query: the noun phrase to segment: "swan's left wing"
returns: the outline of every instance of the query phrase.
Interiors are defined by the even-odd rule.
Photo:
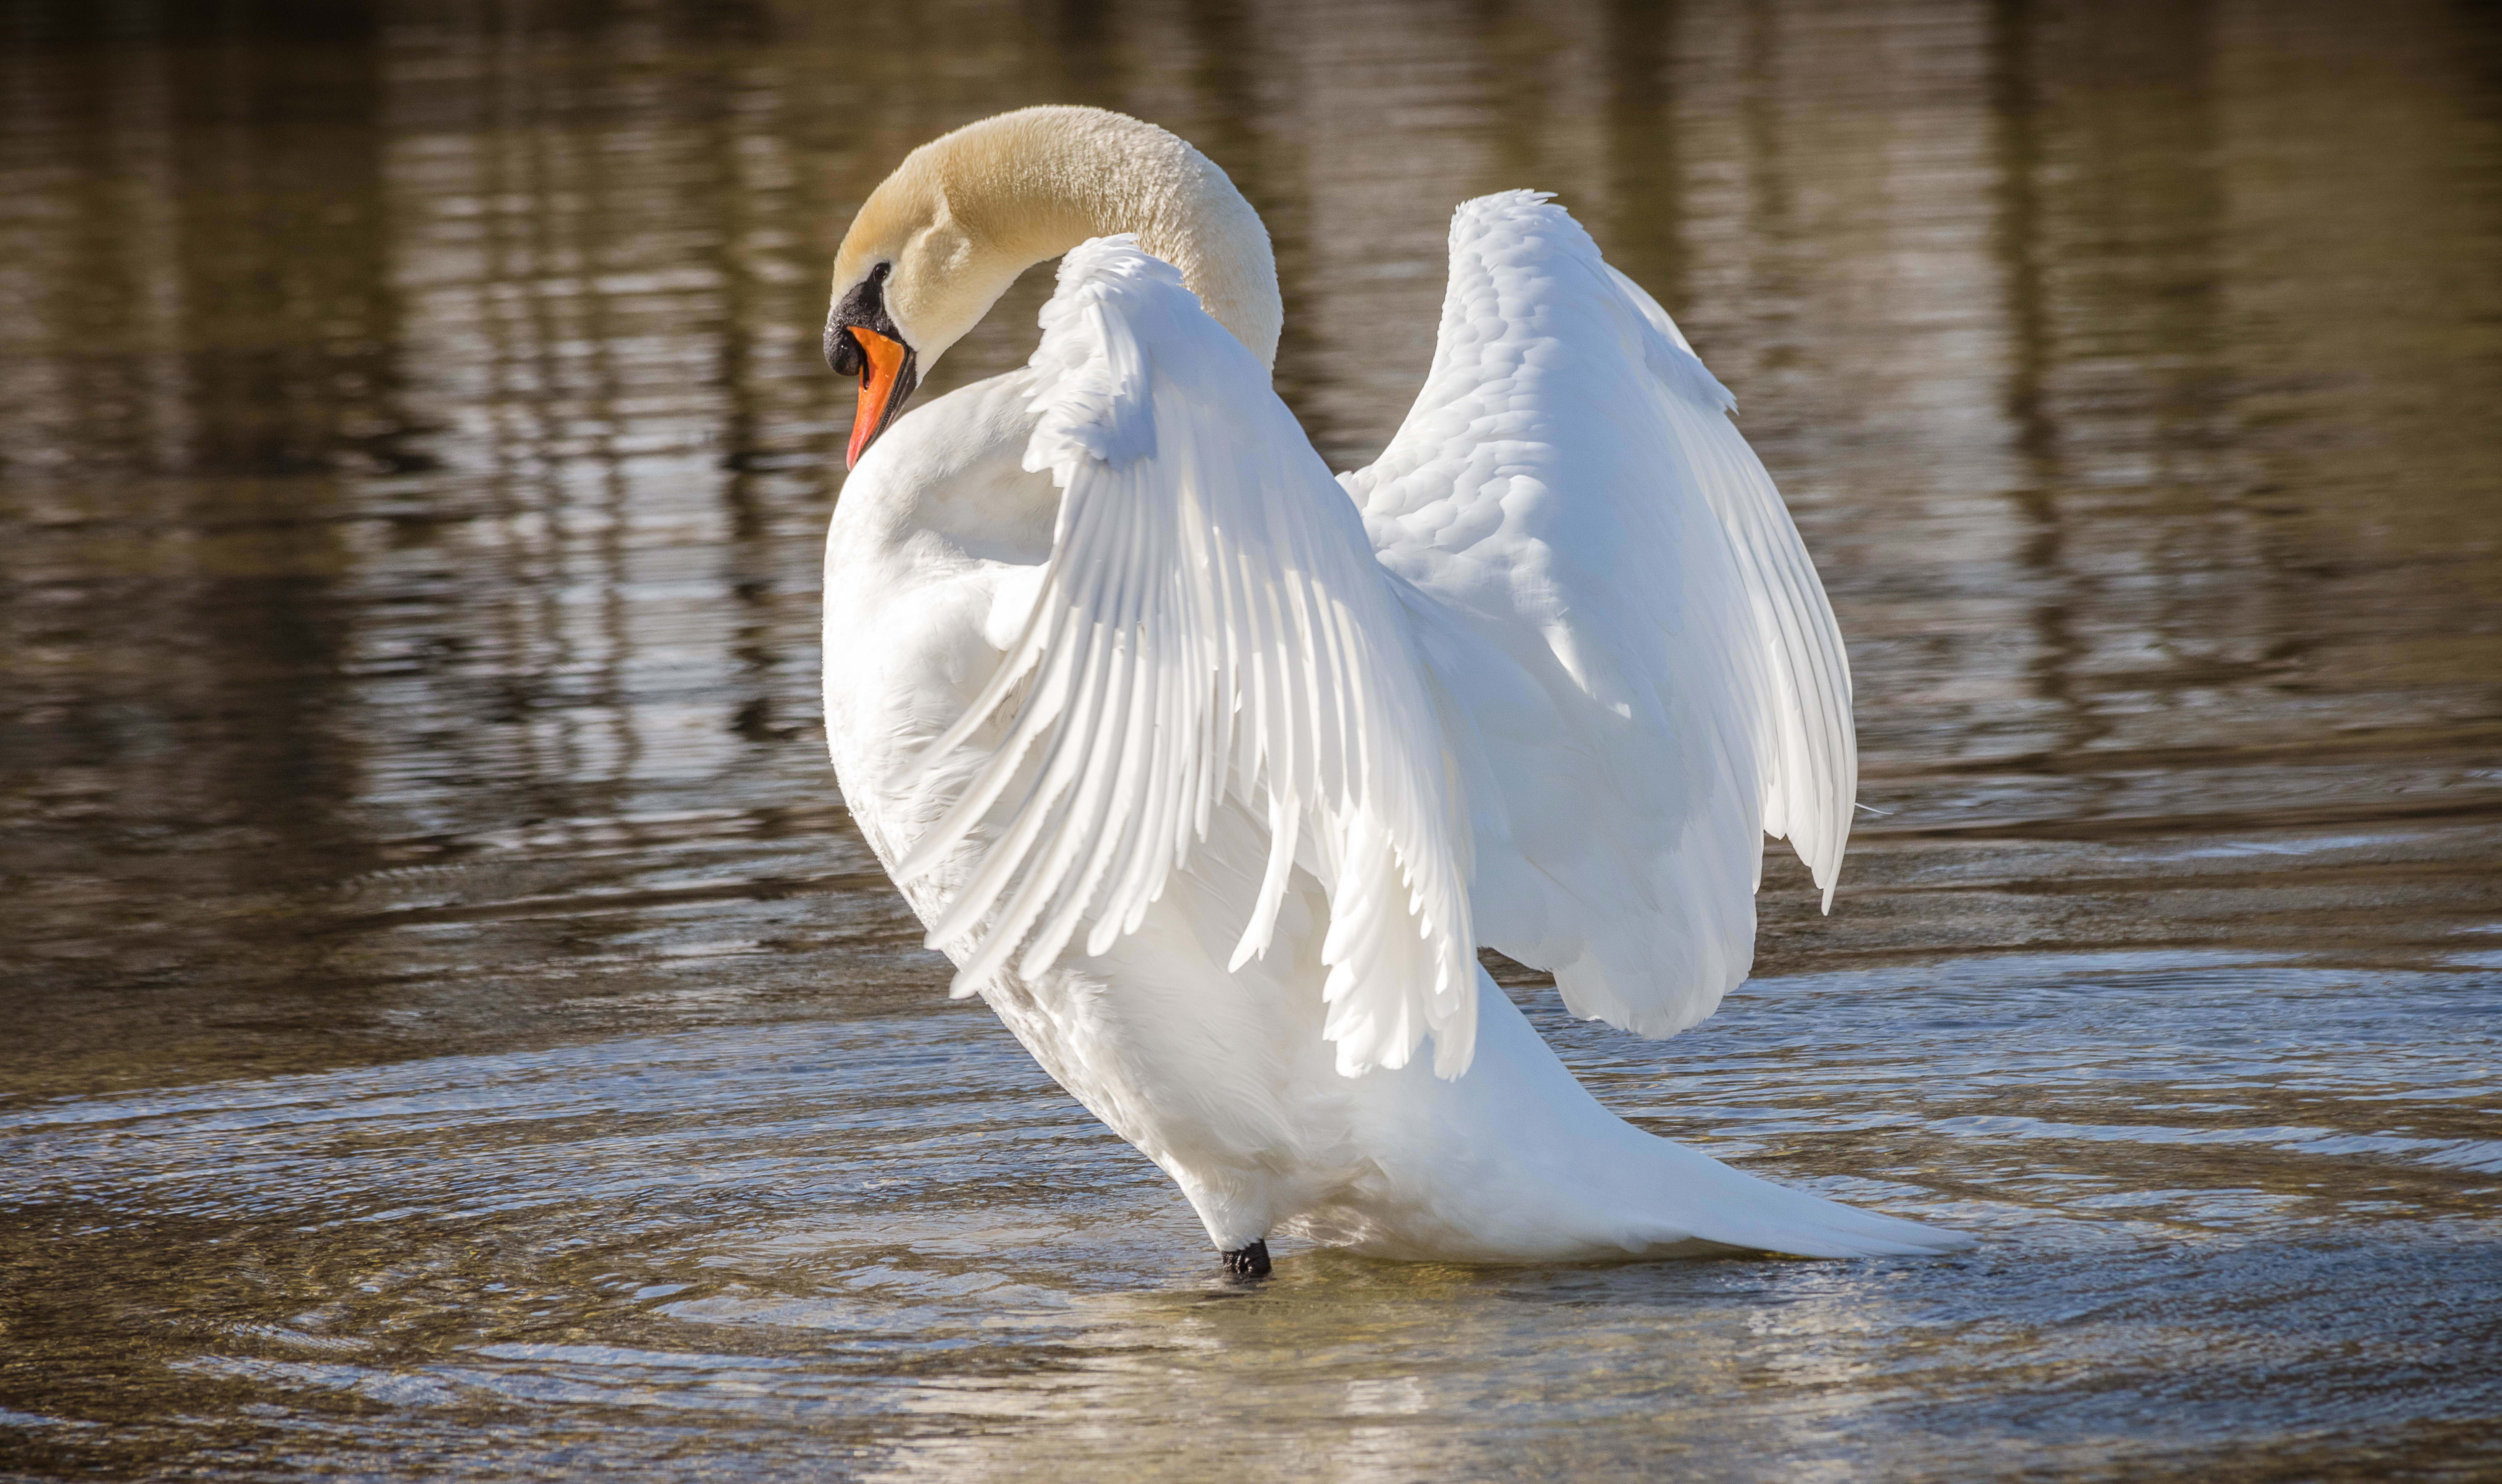
[[[1387,567],[1400,575],[1465,774],[1476,843],[1475,907],[1483,940],[1525,962],[1553,970],[1570,1008],[1646,1034],[1667,1035],[1704,1017],[1749,970],[1763,833],[1789,837],[1830,900],[1850,825],[1856,770],[1847,660],[1815,569],[1771,480],[1727,416],[1732,401],[1651,297],[1612,268],[1568,214],[1527,191],[1466,203],[1451,226],[1451,276],[1433,369],[1411,414],[1375,465],[1346,477]]]
[[[930,935],[959,960],[959,994],[1009,963],[1029,978],[1051,966],[1083,930],[1085,952],[1098,956],[1133,930],[1231,797],[1268,826],[1266,878],[1244,895],[1235,965],[1266,949],[1291,870],[1303,864],[1328,891],[1326,1029],[1343,1073],[1402,1065],[1430,1033],[1438,1073],[1455,1077],[1472,1056],[1476,986],[1467,876],[1468,826],[1406,621],[1357,515],[1249,352],[1209,318],[1170,266],[1113,237],[1072,251],[1045,314],[1029,469],[1049,469],[1063,491],[1052,554],[1025,629],[970,710],[924,754],[925,767],[984,754],[962,795],[898,866],[904,878],[930,870],[977,830],[989,839],[980,862]]]

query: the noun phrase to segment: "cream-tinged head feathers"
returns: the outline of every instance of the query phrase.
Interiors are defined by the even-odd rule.
[[[1126,116],[1093,108],[1049,106],[1020,110],[969,124],[914,151],[865,202],[838,249],[832,286],[836,314],[828,328],[829,353],[845,309],[873,292],[923,374],[983,317],[1022,271],[1095,237],[1133,232],[1143,250],[1173,264],[1212,317],[1272,366],[1283,316],[1269,242],[1258,216],[1219,167],[1171,132]],[[888,266],[881,283],[870,284],[881,263]]]

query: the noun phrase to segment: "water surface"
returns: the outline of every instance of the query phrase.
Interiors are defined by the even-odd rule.
[[[0,18],[0,1473],[49,1477],[1662,1478],[2476,1479],[2502,1466],[2502,24],[2463,4],[1511,4],[316,6],[22,5]],[[1957,1260],[1483,1269],[1384,1265],[1289,1246],[1268,1285],[1228,1287],[1178,1194],[1050,1084],[979,1006],[961,1006],[842,810],[817,726],[819,560],[850,403],[817,358],[829,249],[861,198],[912,144],[992,110],[1088,100],[1166,122],[1226,164],[1271,224],[1288,305],[1279,385],[1335,464],[1369,459],[1422,381],[1454,202],[1519,185],[1552,189],[1681,320],[1788,495],[1851,640],[1870,805],[1829,919],[1785,860],[1768,871],[1761,975],[1699,1030],[1657,1044],[1567,1021],[1531,975],[1505,974],[1578,1071],[1628,1117],[1773,1176],[1983,1236]],[[941,388],[1018,363],[1045,287],[1035,274],[942,366]]]

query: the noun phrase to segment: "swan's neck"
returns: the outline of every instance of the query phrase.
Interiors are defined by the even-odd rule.
[[[1145,251],[1174,265],[1212,317],[1271,366],[1283,320],[1271,245],[1256,212],[1218,166],[1169,131],[1122,115],[1087,108],[1046,107],[1019,111],[966,126],[924,148],[897,174],[925,169],[980,259],[962,266],[986,307],[1017,275],[1092,238],[1132,232]]]

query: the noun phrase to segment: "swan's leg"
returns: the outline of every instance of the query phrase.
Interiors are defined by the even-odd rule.
[[[1264,1277],[1271,1272],[1271,1262],[1264,1238],[1254,1240],[1240,1249],[1222,1252],[1221,1257],[1226,1269],[1230,1274],[1246,1277]]]

